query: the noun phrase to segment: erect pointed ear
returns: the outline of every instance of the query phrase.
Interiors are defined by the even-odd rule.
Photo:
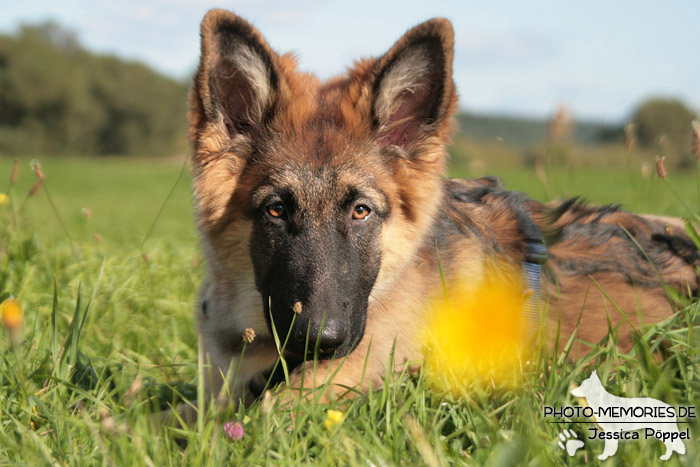
[[[260,33],[246,21],[232,13],[224,10],[210,10],[201,23],[201,52],[200,63],[193,88],[195,104],[206,120],[221,122],[229,136],[240,134],[253,135],[270,115],[279,88],[279,76],[276,70],[277,55],[273,52]]]
[[[425,135],[437,134],[446,138],[451,128],[449,120],[456,108],[456,93],[452,75],[452,66],[454,51],[454,33],[450,22],[443,18],[435,18],[419,25],[410,30],[382,57],[377,61],[372,82],[372,115],[380,139],[407,150]]]

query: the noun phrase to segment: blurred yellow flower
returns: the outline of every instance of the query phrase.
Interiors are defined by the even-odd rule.
[[[22,324],[23,318],[21,306],[18,300],[13,297],[9,297],[0,304],[0,307],[3,323],[6,328],[11,331],[17,328]]]
[[[483,275],[484,279],[478,284],[463,282],[447,288],[447,301],[439,300],[431,306],[429,324],[423,336],[423,347],[425,370],[429,382],[433,388],[459,397],[465,393],[464,388],[474,384],[483,386],[497,382],[512,388],[520,382],[521,369],[534,343],[526,336],[531,336],[538,323],[531,322],[523,313],[525,304],[532,291],[526,291],[521,271],[514,267],[487,267]]]
[[[10,198],[7,194],[1,193],[0,194],[0,205],[4,205],[9,203],[10,202]]]
[[[329,430],[338,425],[342,423],[344,416],[343,412],[336,410],[326,410],[326,418],[324,422],[324,427]]]

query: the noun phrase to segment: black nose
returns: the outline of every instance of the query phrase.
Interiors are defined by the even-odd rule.
[[[308,348],[311,353],[315,349],[322,353],[331,353],[337,348],[344,343],[347,337],[347,326],[343,320],[326,319],[321,327],[321,320],[318,322],[311,321],[310,326],[308,320],[302,320],[295,321],[293,338],[296,342],[296,348],[304,349],[306,345],[308,333]]]

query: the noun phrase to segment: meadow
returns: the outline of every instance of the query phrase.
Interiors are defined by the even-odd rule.
[[[671,319],[645,330],[630,354],[620,354],[611,335],[580,361],[569,358],[568,349],[539,349],[526,369],[521,389],[466,388],[461,399],[431,391],[424,375],[387,375],[387,385],[365,395],[327,405],[305,400],[283,410],[270,401],[257,402],[247,410],[202,413],[194,427],[156,430],[151,415],[179,401],[203,399],[193,316],[203,269],[191,209],[190,178],[184,157],[152,160],[113,158],[40,158],[45,183],[32,195],[28,194],[37,179],[28,159],[20,159],[18,178],[10,185],[14,159],[0,158],[0,192],[10,195],[7,203],[0,205],[0,301],[14,294],[24,310],[24,323],[12,336],[4,329],[0,342],[0,465],[296,465],[307,462],[322,465],[597,465],[604,441],[588,441],[572,458],[556,444],[563,425],[549,422],[543,417],[543,405],[577,405],[569,391],[570,385],[584,380],[595,367],[610,392],[620,395],[646,395],[674,405],[700,406],[700,306],[697,301],[684,303]],[[696,170],[670,172],[665,181],[638,168],[548,168],[543,172],[525,168],[454,165],[454,176],[477,176],[491,171],[502,177],[508,188],[524,191],[540,201],[578,194],[595,203],[618,203],[633,211],[689,217],[698,212],[700,196]],[[617,454],[603,465],[653,465],[665,449],[660,441],[642,440],[621,442]],[[689,423],[692,439],[685,442],[688,452],[683,456],[674,455],[665,465],[700,465],[700,422]],[[240,422],[244,438],[232,440],[221,431],[225,421]],[[577,417],[569,428],[586,437],[590,423]],[[342,421],[333,424],[328,409],[342,411]]]

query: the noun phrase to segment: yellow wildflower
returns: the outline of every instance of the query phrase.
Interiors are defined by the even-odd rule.
[[[521,366],[526,360],[532,344],[530,337],[537,326],[523,314],[526,301],[533,291],[526,291],[522,276],[517,268],[507,267],[498,268],[490,267],[483,273],[484,280],[479,284],[464,282],[448,288],[447,299],[433,304],[428,327],[423,337],[423,349],[426,375],[430,384],[437,390],[452,393],[456,398],[464,394],[464,388],[472,384],[484,386],[495,382],[512,387],[518,385]]]
[[[13,297],[9,297],[0,304],[0,307],[3,323],[6,328],[11,331],[17,328],[22,324],[23,318],[21,306],[18,300]]]
[[[10,198],[7,194],[1,193],[0,194],[0,205],[4,205],[9,203],[10,202]]]
[[[329,430],[338,425],[342,423],[344,416],[343,412],[336,410],[326,410],[326,418],[324,422],[324,427]]]

